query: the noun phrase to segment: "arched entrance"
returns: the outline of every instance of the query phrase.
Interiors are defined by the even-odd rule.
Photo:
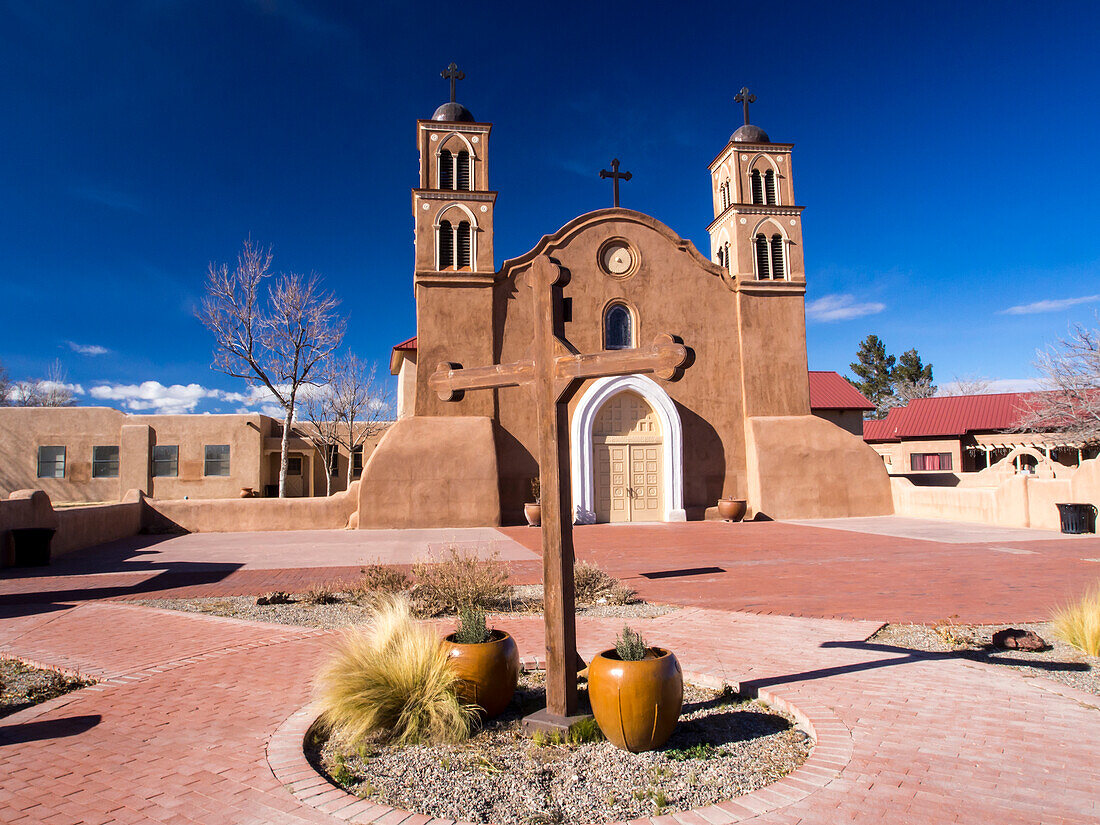
[[[682,488],[682,433],[680,419],[674,403],[656,381],[643,376],[629,375],[597,379],[581,396],[571,422],[571,481],[576,523],[584,524],[599,521],[685,521]]]

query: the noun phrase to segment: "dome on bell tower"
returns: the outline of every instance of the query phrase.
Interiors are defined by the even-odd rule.
[[[758,126],[750,124],[745,124],[737,129],[731,136],[731,141],[745,143],[769,143],[770,140],[766,132]]]
[[[475,119],[471,112],[463,105],[453,101],[442,104],[438,107],[433,114],[431,119],[435,121],[470,122],[475,122]]]

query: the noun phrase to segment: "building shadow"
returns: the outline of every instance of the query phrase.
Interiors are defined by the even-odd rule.
[[[103,718],[98,714],[76,716],[8,725],[0,725],[0,746],[27,743],[37,741],[65,738],[81,734],[99,724]]]

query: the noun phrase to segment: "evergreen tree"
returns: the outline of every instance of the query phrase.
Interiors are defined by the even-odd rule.
[[[931,364],[924,365],[921,358],[915,349],[911,349],[902,354],[898,359],[897,365],[894,371],[894,382],[906,382],[913,385],[925,382],[930,386],[933,379],[932,368]],[[931,387],[932,391],[929,395],[934,394],[936,387]]]
[[[884,345],[877,335],[870,334],[861,342],[857,355],[857,362],[850,363],[850,369],[857,378],[851,382],[877,409],[881,407],[883,400],[892,396],[896,358],[887,354]]]

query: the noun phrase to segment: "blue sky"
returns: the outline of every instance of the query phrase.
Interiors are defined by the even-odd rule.
[[[244,386],[209,369],[211,338],[193,317],[208,262],[232,260],[245,236],[273,245],[277,269],[319,272],[351,316],[346,346],[384,368],[390,345],[414,333],[410,188],[416,185],[415,123],[448,96],[439,72],[452,59],[467,73],[458,95],[479,119],[495,122],[490,183],[497,190],[496,262],[521,254],[575,215],[609,204],[610,186],[596,174],[616,155],[635,178],[623,186],[622,204],[654,215],[706,250],[711,207],[706,166],[741,120],[733,95],[746,84],[759,96],[752,118],[776,140],[795,142],[794,185],[804,216],[810,368],[846,371],[860,340],[873,331],[896,353],[916,346],[942,383],[968,373],[1009,381],[1030,377],[1035,350],[1065,333],[1072,322],[1093,323],[1100,300],[1100,152],[1097,148],[1100,11],[1088,3],[472,4],[456,15],[454,4],[146,0],[132,3],[0,2],[0,262],[5,311],[0,326],[0,361],[14,378],[39,376],[60,358],[85,402],[164,410],[233,410]]]

